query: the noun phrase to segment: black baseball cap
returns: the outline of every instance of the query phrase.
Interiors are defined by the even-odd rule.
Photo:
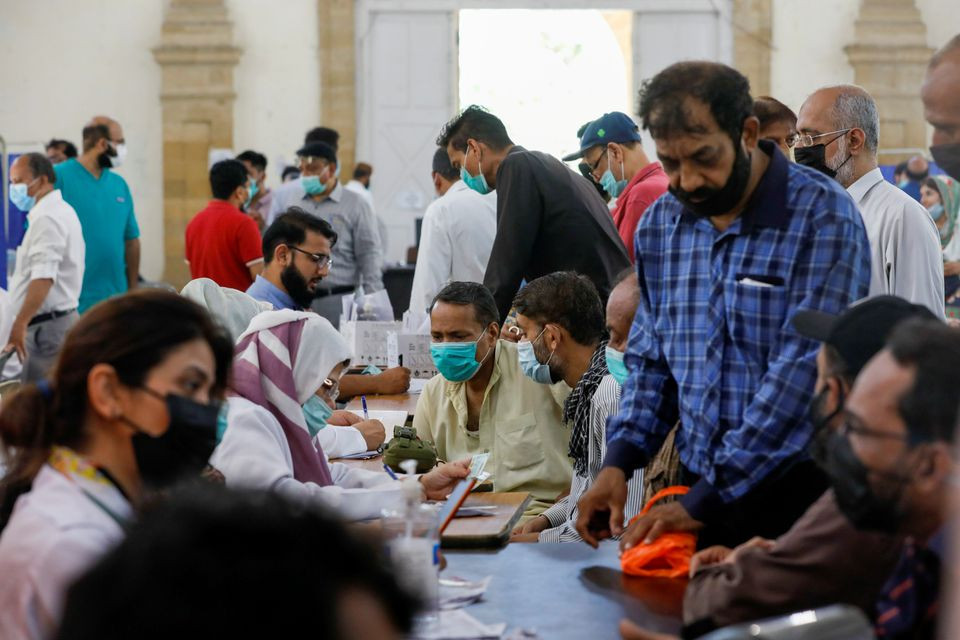
[[[321,142],[311,142],[306,144],[297,151],[296,155],[300,157],[313,157],[323,159],[333,163],[337,162],[335,150],[328,144]]]
[[[926,306],[911,303],[897,296],[883,295],[866,299],[849,306],[840,316],[813,310],[800,311],[792,319],[792,323],[797,332],[801,335],[832,346],[844,361],[846,374],[856,376],[869,360],[883,348],[887,339],[896,325],[909,318],[938,319]]]

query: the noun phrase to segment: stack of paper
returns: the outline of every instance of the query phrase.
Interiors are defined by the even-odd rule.
[[[437,620],[414,629],[411,638],[423,640],[498,640],[506,630],[506,624],[502,623],[490,625],[485,625],[462,609],[442,610]]]
[[[440,579],[439,586],[440,608],[444,610],[458,609],[481,600],[486,591],[490,581],[490,576],[475,582],[453,576]]]

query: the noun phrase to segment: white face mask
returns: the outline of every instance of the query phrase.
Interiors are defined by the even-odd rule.
[[[109,156],[112,168],[117,168],[122,165],[127,155],[127,148],[124,142],[113,145],[115,146],[116,156]]]

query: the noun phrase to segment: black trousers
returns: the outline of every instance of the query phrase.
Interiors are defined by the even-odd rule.
[[[775,471],[766,478],[751,492],[740,499],[726,504],[705,525],[698,535],[698,549],[716,545],[734,547],[756,536],[773,539],[785,533],[827,489],[829,485],[825,473],[810,459],[796,462]],[[698,480],[699,476],[681,465],[681,483],[690,486]]]

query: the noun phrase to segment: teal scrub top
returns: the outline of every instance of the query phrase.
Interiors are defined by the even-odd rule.
[[[128,283],[126,272],[125,241],[138,238],[140,234],[134,211],[133,200],[126,182],[122,177],[108,169],[103,170],[98,180],[74,158],[54,166],[57,178],[55,187],[61,190],[63,198],[74,208],[79,218],[86,247],[85,269],[79,307],[81,313],[102,300],[127,291]]]

